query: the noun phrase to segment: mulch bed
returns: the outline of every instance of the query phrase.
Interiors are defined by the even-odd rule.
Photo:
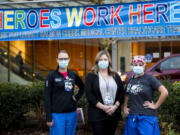
[[[49,133],[47,130],[46,132],[42,131],[34,131],[31,129],[25,129],[23,130],[15,131],[11,131],[4,133],[0,133],[0,135],[49,135]],[[92,133],[88,133],[84,131],[78,130],[76,133],[76,135],[92,135]]]
[[[41,128],[38,129],[37,124],[36,126],[32,125],[33,126],[30,126],[27,128],[17,130],[15,129],[11,129],[6,132],[3,132],[3,134],[0,130],[0,135],[49,135],[48,128],[44,129],[46,130],[44,131],[43,132]],[[83,125],[79,126],[79,127],[76,131],[76,135],[93,135],[92,132],[91,126],[88,124]],[[116,135],[121,135],[122,133],[122,124],[119,123],[116,133]]]

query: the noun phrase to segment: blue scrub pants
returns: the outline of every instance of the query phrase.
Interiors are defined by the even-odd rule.
[[[143,116],[135,115],[128,115],[126,121],[125,129],[124,131],[124,135],[160,135],[159,127],[157,117],[155,116],[147,116],[141,115]]]
[[[50,135],[75,135],[76,128],[77,122],[77,113],[75,110],[74,112],[68,113],[52,113],[52,117],[54,122],[54,124],[51,128],[50,126]]]

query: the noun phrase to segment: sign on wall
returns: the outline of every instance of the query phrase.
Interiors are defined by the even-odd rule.
[[[42,8],[44,9],[8,9],[0,10],[0,41],[19,40],[45,40],[52,39],[50,40],[61,39],[69,39],[92,38],[105,38],[116,37],[120,38],[131,37],[137,37],[160,36],[171,36],[180,35],[180,0],[162,0],[160,1],[142,2],[132,3],[101,5],[92,6],[72,7]]]

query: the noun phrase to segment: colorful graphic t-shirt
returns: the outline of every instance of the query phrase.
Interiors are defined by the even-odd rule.
[[[144,75],[137,78],[132,77],[127,83],[125,90],[126,90],[126,94],[130,95],[129,96],[130,107],[130,114],[132,115],[136,114],[143,115],[153,116],[157,115],[157,110],[150,109],[148,108],[144,108],[143,104],[144,104],[145,101],[153,102],[153,95],[155,90],[158,90],[158,87],[162,84],[153,76],[145,73]]]

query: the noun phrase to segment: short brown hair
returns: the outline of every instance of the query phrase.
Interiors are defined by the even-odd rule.
[[[69,58],[69,53],[65,50],[60,50],[58,54],[59,55],[61,53],[66,53],[68,56]]]

